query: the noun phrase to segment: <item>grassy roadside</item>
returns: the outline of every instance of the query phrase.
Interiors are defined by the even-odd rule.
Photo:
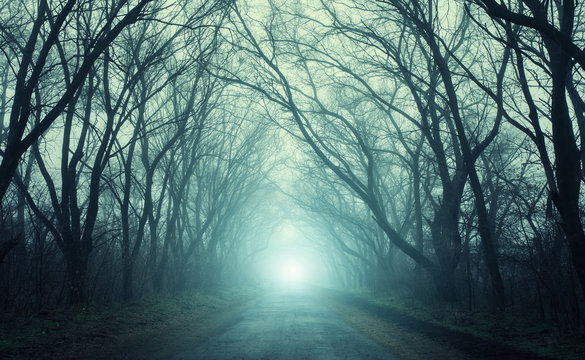
[[[399,359],[410,360],[472,360],[472,357],[468,356],[464,353],[446,344],[442,344],[432,339],[418,331],[414,331],[394,321],[389,321],[388,319],[371,312],[363,310],[361,306],[345,301],[336,294],[325,292],[319,292],[318,299],[349,323],[352,327],[373,340]]]
[[[568,360],[579,360],[585,358],[585,339],[582,334],[572,333],[553,325],[517,316],[507,314],[499,316],[486,312],[475,311],[475,312],[464,311],[445,304],[437,306],[431,306],[415,301],[407,301],[390,298],[370,297],[371,301],[379,305],[392,307],[416,318],[441,326],[473,335],[486,340],[494,340],[508,345],[518,349],[532,352],[540,356]]]
[[[0,359],[57,358],[66,359],[84,358],[88,359],[111,358],[121,358],[150,359],[163,358],[177,349],[203,340],[212,335],[233,318],[245,304],[258,295],[259,291],[247,288],[219,288],[205,291],[184,292],[180,294],[151,296],[128,303],[119,303],[106,306],[93,306],[43,311],[36,313],[8,313],[0,314]]]
[[[532,353],[536,356],[544,358],[574,360],[585,358],[585,339],[582,334],[563,332],[558,327],[510,315],[498,316],[482,312],[467,312],[446,304],[432,306],[417,301],[400,299],[359,292],[346,292],[335,290],[338,294],[354,298],[365,303],[371,304],[370,310],[379,313],[393,313],[402,315],[433,327],[471,336],[492,343],[498,343],[518,350]],[[378,331],[388,331],[388,324],[382,325],[377,323]],[[377,318],[373,317],[364,321],[379,322]],[[359,326],[366,327],[350,318],[350,322],[354,321]],[[346,308],[341,310],[349,313],[350,309]],[[345,306],[353,304],[346,301]],[[452,357],[460,358],[460,354]],[[408,356],[404,358],[414,358]]]

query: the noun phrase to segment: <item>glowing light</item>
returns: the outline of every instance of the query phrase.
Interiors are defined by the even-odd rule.
[[[305,270],[301,263],[294,261],[285,262],[280,274],[281,282],[286,286],[296,286],[300,285],[305,282],[306,278]]]

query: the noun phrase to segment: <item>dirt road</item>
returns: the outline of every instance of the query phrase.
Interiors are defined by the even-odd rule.
[[[355,330],[336,314],[304,292],[298,289],[274,291],[263,296],[252,306],[242,313],[241,319],[223,332],[193,348],[175,355],[171,360],[212,359],[383,359],[389,360],[398,359],[378,345]]]

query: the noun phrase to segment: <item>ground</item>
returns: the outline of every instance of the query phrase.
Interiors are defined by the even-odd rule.
[[[21,314],[0,314],[0,359],[96,359],[167,359],[183,349],[220,333],[237,321],[241,313],[258,294],[258,290],[242,289],[219,289],[173,295],[157,296],[126,304],[120,304],[96,308],[53,309],[25,315]]]
[[[429,319],[422,319],[397,306],[366,296],[339,291],[316,289],[261,290],[222,289],[218,290],[154,298],[133,303],[99,308],[81,308],[66,310],[44,310],[35,314],[0,314],[0,359],[186,359],[277,359],[308,359],[367,358],[416,360],[421,359],[580,359],[585,353],[580,347],[564,348],[557,346],[539,354],[505,344],[505,336],[511,337],[509,330],[498,329],[498,336],[486,337],[439,324]],[[546,341],[546,333],[541,333],[542,341]]]

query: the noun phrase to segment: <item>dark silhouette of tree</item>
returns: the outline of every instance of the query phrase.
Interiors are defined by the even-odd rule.
[[[32,26],[23,39],[17,39],[12,34],[11,28],[22,26],[21,24],[12,24],[10,20],[3,23],[0,29],[6,42],[6,56],[16,56],[20,61],[15,66],[15,83],[13,91],[15,95],[12,101],[9,123],[0,164],[0,202],[4,198],[21,158],[26,151],[37,142],[58,117],[75,103],[80,95],[80,91],[98,59],[123,30],[138,21],[148,13],[147,6],[152,0],[139,1],[132,5],[123,0],[111,4],[107,12],[100,14],[101,9],[91,2],[80,6],[75,0],[69,0],[60,7],[51,8],[46,1],[39,2],[32,22]],[[64,32],[65,25],[78,19],[89,17],[91,13],[96,13],[96,18],[101,18],[97,24],[86,24],[90,27],[83,30],[92,35],[78,38],[83,55],[80,62],[70,64],[66,63],[57,67],[53,67],[53,59],[64,59],[63,40],[68,34]],[[51,76],[64,77],[64,83],[58,91],[55,99],[37,99],[37,104],[33,103],[33,97],[45,80]],[[31,114],[35,109],[42,112],[36,115],[37,119],[31,122]],[[54,74],[54,68],[62,68],[62,74]]]
[[[573,264],[582,287],[585,293],[585,235],[582,224],[579,197],[583,177],[581,148],[582,142],[575,137],[574,124],[583,135],[582,108],[583,103],[575,86],[576,82],[573,71],[574,63],[579,64],[578,72],[583,71],[585,55],[575,36],[579,24],[578,17],[578,8],[582,10],[582,5],[572,1],[546,3],[537,1],[513,1],[507,4],[489,0],[472,1],[485,11],[494,21],[495,26],[503,30],[506,36],[498,38],[514,50],[516,57],[517,79],[520,85],[528,113],[528,126],[512,121],[516,126],[530,137],[537,147],[546,176],[551,199],[561,218],[561,223],[571,251]],[[546,143],[547,139],[540,118],[543,114],[530,87],[526,59],[536,62],[552,82],[550,86],[538,85],[550,92],[550,108],[543,115],[551,120],[552,127],[551,141],[555,160],[550,160]],[[531,44],[521,35],[526,31],[538,34],[538,39]],[[571,97],[576,121],[572,118],[567,96]],[[523,30],[511,27],[518,24]],[[536,50],[541,46],[543,51]]]

